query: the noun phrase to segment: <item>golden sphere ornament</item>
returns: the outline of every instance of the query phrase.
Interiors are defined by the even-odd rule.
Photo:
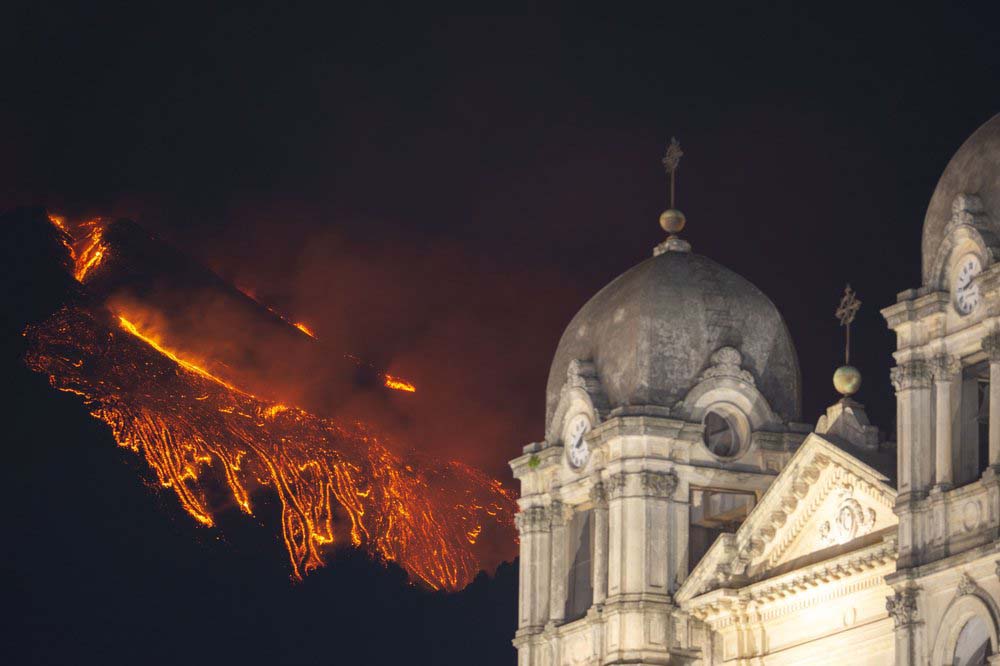
[[[860,371],[852,366],[846,365],[838,368],[833,375],[833,383],[836,390],[846,397],[855,393],[860,389],[862,379]]]
[[[679,210],[671,208],[663,212],[660,216],[659,220],[661,228],[669,234],[676,234],[683,230],[686,222],[686,216]]]

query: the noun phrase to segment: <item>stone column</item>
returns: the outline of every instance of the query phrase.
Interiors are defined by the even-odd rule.
[[[567,509],[560,501],[553,501],[550,507],[551,535],[550,599],[549,612],[549,620],[556,624],[561,624],[565,617],[568,569],[567,564]]]
[[[607,497],[604,485],[599,481],[591,487],[591,497],[593,504],[594,529],[593,568],[593,602],[594,606],[603,604],[607,596],[608,562],[608,508]]]
[[[928,364],[924,360],[916,359],[899,365],[891,370],[891,380],[897,393],[897,447],[898,477],[900,501],[914,493],[920,495],[929,489],[932,481],[930,472],[931,440],[931,373]]]
[[[990,376],[989,401],[989,465],[995,468],[1000,467],[1000,332],[995,332],[983,338],[982,347],[989,357]]]
[[[937,489],[946,490],[953,486],[953,444],[952,439],[954,414],[952,397],[953,385],[961,367],[957,359],[943,355],[936,358],[931,366],[934,382],[936,427],[935,432],[935,469],[934,484]]]
[[[532,506],[525,508],[515,516],[516,524],[520,534],[519,602],[518,625],[519,629],[541,628],[548,618],[549,611],[550,525],[549,508],[542,506]]]

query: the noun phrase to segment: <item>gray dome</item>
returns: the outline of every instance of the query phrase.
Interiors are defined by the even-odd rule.
[[[572,360],[592,361],[611,407],[644,406],[674,407],[698,381],[713,352],[725,345],[741,351],[743,367],[752,373],[757,387],[775,412],[786,420],[796,420],[800,413],[800,376],[796,352],[785,324],[775,305],[750,282],[706,257],[688,252],[668,251],[643,262],[624,273],[591,298],[571,321],[560,340],[548,377],[546,411],[546,433],[550,428]]]
[[[962,145],[949,162],[938,183],[927,210],[924,223],[922,242],[922,259],[923,279],[925,284],[935,278],[930,275],[937,250],[944,238],[945,228],[952,216],[952,203],[958,194],[974,194],[979,196],[987,214],[994,225],[1000,227],[1000,114],[998,114],[975,131]],[[995,229],[1000,235],[1000,228]]]

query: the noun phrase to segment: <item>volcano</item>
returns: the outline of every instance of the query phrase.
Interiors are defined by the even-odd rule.
[[[378,559],[398,563],[415,580],[433,589],[458,590],[478,573],[514,556],[514,495],[498,481],[461,462],[436,460],[381,435],[377,425],[337,414],[336,404],[361,391],[406,395],[414,386],[348,354],[327,350],[315,338],[133,222],[90,220],[74,224],[39,213],[29,223],[51,225],[63,254],[52,258],[74,276],[77,286],[57,311],[25,329],[27,366],[47,375],[53,388],[78,395],[92,415],[107,425],[118,444],[143,456],[163,489],[172,492],[190,517],[207,528],[215,527],[220,512],[236,510],[253,516],[256,504],[274,498],[280,505],[280,530],[294,580],[323,565],[332,546],[362,547]],[[261,350],[283,349],[280,359]]]

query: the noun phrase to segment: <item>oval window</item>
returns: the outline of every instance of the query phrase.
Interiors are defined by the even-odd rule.
[[[717,457],[729,458],[734,456],[740,451],[741,443],[736,424],[727,416],[716,411],[710,411],[705,415],[703,440],[710,452]]]

